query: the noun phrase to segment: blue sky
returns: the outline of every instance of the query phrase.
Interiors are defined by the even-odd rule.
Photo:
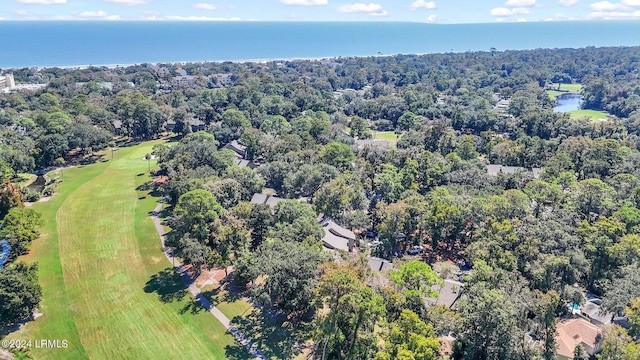
[[[640,0],[616,0],[606,1],[572,0],[385,0],[360,1],[356,0],[219,0],[212,1],[204,0],[0,0],[0,20],[185,20],[202,21],[206,20],[309,21],[401,21],[443,23],[474,23],[526,21],[609,20],[640,19]]]

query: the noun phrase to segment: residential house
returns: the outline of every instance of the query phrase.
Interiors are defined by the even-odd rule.
[[[439,295],[438,298],[428,298],[427,303],[432,306],[435,305],[443,305],[450,309],[454,309],[457,301],[461,296],[464,284],[460,282],[448,279],[444,281],[444,286],[436,285],[432,286],[432,290],[436,291]]]
[[[601,311],[602,300],[596,297],[592,297],[587,300],[584,305],[580,306],[580,314],[586,317],[591,322],[597,325],[607,325],[611,324],[614,319],[615,314],[608,312]]]
[[[236,158],[235,163],[237,166],[243,168],[243,167],[247,167],[253,170],[254,169],[258,167],[258,165],[254,163],[255,162],[249,160]]]
[[[370,139],[365,139],[361,140],[357,140],[356,142],[356,146],[358,150],[360,150],[368,146],[375,147],[382,147],[386,148],[391,147],[391,143],[389,141]]]
[[[383,271],[388,269],[392,269],[393,267],[392,263],[385,259],[380,258],[376,257],[368,257],[367,262],[372,271]]]
[[[285,200],[285,199],[269,195],[266,195],[257,193],[252,196],[251,203],[256,204],[266,204],[273,208],[279,202]]]
[[[113,121],[114,133],[117,135],[121,135],[122,133],[122,126],[123,124],[121,120],[115,120]]]
[[[216,84],[221,87],[223,87],[230,86],[234,84],[234,78],[233,74],[213,74],[208,77]]]
[[[328,217],[323,217],[320,221],[325,233],[322,239],[324,246],[330,249],[342,250],[348,252],[352,251],[355,245],[357,238],[353,232],[339,225],[332,219]]]
[[[544,168],[530,168],[530,169],[522,167],[509,166],[505,166],[493,164],[489,164],[487,167],[487,172],[489,175],[496,176],[501,173],[505,174],[526,173],[530,173],[534,179],[539,179],[540,175]]]
[[[175,87],[180,88],[192,87],[192,86],[196,85],[197,81],[200,77],[198,76],[188,75],[184,75],[186,76],[178,76],[174,77],[172,85]]]
[[[234,140],[224,146],[223,149],[227,149],[231,150],[235,153],[237,157],[241,159],[245,159],[246,155],[246,146],[242,145],[235,140]]]
[[[559,321],[556,327],[556,339],[558,359],[563,360],[569,360],[573,358],[575,347],[581,345],[590,356],[600,351],[601,342],[604,336],[604,331],[598,326],[578,317],[579,318],[567,318]]]

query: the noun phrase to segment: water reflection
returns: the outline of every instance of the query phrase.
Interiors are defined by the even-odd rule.
[[[562,94],[557,97],[557,106],[553,108],[554,112],[567,112],[580,109],[581,105],[583,101],[583,96],[579,94]]]

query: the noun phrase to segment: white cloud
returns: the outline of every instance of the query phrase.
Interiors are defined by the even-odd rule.
[[[575,5],[580,1],[576,0],[559,0],[559,4],[566,7],[570,7]]]
[[[527,22],[527,19],[523,18],[520,18],[515,21],[517,22]]]
[[[640,19],[640,10],[635,11],[601,11],[591,12],[587,17],[587,19],[612,20],[613,19]]]
[[[27,17],[28,15],[28,13],[26,11],[22,10],[18,10],[14,12],[17,16],[23,17]]]
[[[55,5],[66,4],[68,0],[15,0],[18,2],[23,4],[34,5]]]
[[[424,0],[416,0],[410,5],[410,9],[413,10],[422,9],[426,9],[430,10],[438,8],[437,7],[436,3],[434,1],[430,1],[428,2]]]
[[[301,6],[311,6],[326,5],[328,4],[328,0],[280,0],[281,3],[286,5]]]
[[[388,12],[385,10],[381,10],[383,11],[373,12],[369,12],[368,15],[374,17],[384,17],[388,16]]]
[[[494,8],[490,10],[490,14],[493,16],[498,17],[507,17],[517,15],[523,15],[530,14],[530,10],[526,8],[512,8],[500,7],[498,8]]]
[[[218,8],[217,6],[213,4],[203,3],[198,3],[193,6],[194,8],[204,10],[217,10]]]
[[[611,3],[608,1],[599,1],[601,2],[591,3],[590,8],[596,12],[607,12],[621,10],[625,10],[628,8],[627,7],[621,4],[617,4]]]
[[[233,5],[219,5],[208,3],[199,3],[192,6],[194,7],[194,8],[202,10],[206,10],[213,11],[215,10],[232,9],[236,7]]]
[[[108,15],[106,12],[102,11],[85,11],[78,15],[81,17],[93,18],[94,17],[104,17]]]
[[[105,2],[117,4],[121,5],[132,6],[145,4],[149,2],[151,0],[104,0]]]
[[[228,18],[216,17],[194,16],[167,16],[163,19],[173,21],[240,21],[243,19],[236,17]]]
[[[431,15],[427,17],[426,21],[429,23],[433,23],[437,22],[437,16],[435,15]]]
[[[506,4],[504,4],[508,7],[518,8],[523,7],[532,7],[536,4],[536,0],[507,0]]]
[[[558,13],[560,14],[555,14],[554,16],[543,19],[545,21],[562,21],[575,20],[575,18],[562,14]]]
[[[344,5],[339,7],[339,12],[344,13],[364,13],[369,16],[376,17],[384,17],[388,16],[388,12],[382,8],[380,4],[371,3],[367,4],[363,3],[356,3]]]
[[[623,5],[629,6],[632,7],[640,7],[640,0],[622,0],[621,3]]]
[[[357,3],[353,4],[349,4],[345,5],[339,7],[339,11],[343,13],[373,13],[382,11],[382,6],[378,4],[371,3],[367,4],[361,3]]]

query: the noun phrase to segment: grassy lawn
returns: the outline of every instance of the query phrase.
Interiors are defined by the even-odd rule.
[[[388,131],[384,132],[374,132],[374,139],[379,140],[383,140],[392,142],[396,142],[397,138],[396,134],[392,131]]]
[[[246,298],[236,296],[233,294],[229,294],[228,292],[218,285],[207,285],[200,289],[203,295],[223,313],[227,318],[232,319],[237,316],[242,316],[247,313],[252,311],[253,308]]]
[[[593,121],[597,121],[601,119],[602,119],[606,120],[609,116],[609,114],[605,112],[601,111],[591,110],[575,110],[569,112],[571,120],[572,119],[579,119],[584,117],[588,117]]]
[[[27,174],[21,173],[16,175],[18,176],[10,181],[13,181],[11,182],[22,188],[22,187],[26,187],[36,180],[37,176],[33,174]]]
[[[569,93],[580,93],[582,86],[581,84],[561,84],[560,89],[562,91],[557,91],[557,84],[554,84],[551,88],[555,90],[548,90],[547,92],[549,96],[552,100],[555,100],[558,95]]]
[[[32,207],[44,215],[45,223],[41,229],[42,237],[33,243],[31,252],[21,260],[39,262],[40,283],[43,290],[43,300],[39,310],[43,315],[8,337],[18,339],[63,339],[68,341],[69,347],[65,349],[32,348],[31,352],[35,359],[155,359],[175,358],[196,359],[222,359],[229,356],[229,349],[236,349],[232,338],[215,318],[200,307],[187,295],[183,285],[168,267],[169,263],[161,252],[158,236],[148,214],[155,206],[157,200],[146,191],[135,189],[148,180],[147,163],[143,158],[155,142],[150,142],[135,146],[120,148],[115,154],[115,159],[90,165],[65,169],[55,196],[47,202],[35,203]],[[238,349],[233,356],[242,356],[242,349]]]

